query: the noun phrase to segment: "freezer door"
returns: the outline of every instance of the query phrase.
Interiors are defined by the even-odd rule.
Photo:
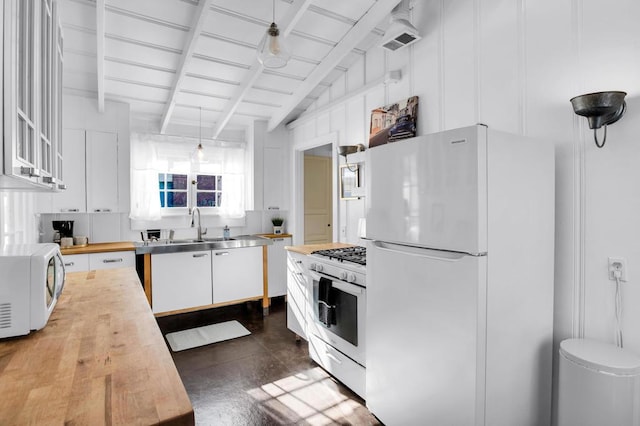
[[[485,330],[486,256],[471,256],[458,253],[412,248],[377,242],[367,242],[367,340],[366,399],[369,410],[385,424],[412,425],[482,425],[484,417],[485,349]]]
[[[376,240],[471,253],[482,253],[487,251],[487,155],[487,129],[483,126],[473,126],[390,143],[367,150],[367,198],[367,238]]]

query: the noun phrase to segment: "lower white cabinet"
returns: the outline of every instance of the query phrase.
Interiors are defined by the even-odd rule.
[[[307,339],[307,329],[306,314],[307,306],[310,306],[309,300],[310,296],[308,273],[308,263],[307,256],[299,253],[288,251],[287,254],[287,327],[299,336]]]
[[[129,267],[135,267],[135,251],[118,251],[116,252],[107,252],[83,254],[63,255],[64,264],[66,272],[72,272]]]
[[[292,240],[290,236],[283,238],[273,238],[272,240],[273,244],[268,246],[268,297],[282,296],[287,294],[287,256],[284,247],[292,244]]]
[[[76,254],[74,255],[63,255],[63,260],[66,273],[70,272],[89,271],[89,254]]]
[[[89,270],[122,268],[125,267],[135,267],[135,251],[121,251],[119,252],[113,252],[93,253],[89,254]]]
[[[211,251],[194,251],[179,253],[153,254],[151,259],[152,279],[152,309],[154,313],[173,311],[212,304],[212,286]]]
[[[212,262],[213,278],[212,282],[213,294],[213,303],[221,303],[254,297],[263,294],[263,265],[262,246],[252,247],[218,250],[212,250]]]

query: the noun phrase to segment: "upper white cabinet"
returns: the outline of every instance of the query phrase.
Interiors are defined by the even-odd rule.
[[[57,12],[57,0],[4,0],[3,5],[2,27],[3,41],[2,83],[3,87],[2,118],[3,123],[2,174],[0,178],[0,189],[16,189],[47,190],[63,188],[63,184],[60,180],[58,170],[61,166],[61,160],[58,156],[59,130],[62,116],[58,107],[61,96],[62,55],[58,45],[63,42]]]
[[[263,204],[265,210],[286,210],[285,199],[285,191],[284,170],[286,165],[284,161],[284,149],[277,147],[264,147],[264,154]]]
[[[67,190],[53,195],[53,212],[86,212],[86,187],[85,164],[85,131],[76,129],[65,129],[63,135],[64,144],[63,153],[65,160],[64,175],[64,179]]]
[[[114,133],[88,131],[86,138],[86,165],[87,187],[87,212],[119,212],[118,175],[118,135]]]
[[[88,131],[77,129],[64,129],[64,146],[63,153],[65,160],[64,172],[66,191],[52,195],[52,209],[44,208],[44,212],[48,211],[56,213],[81,212],[97,213],[104,212],[126,212],[128,208],[128,193],[122,194],[122,181],[128,184],[128,177],[119,163],[119,151],[118,134],[109,132],[97,131]]]

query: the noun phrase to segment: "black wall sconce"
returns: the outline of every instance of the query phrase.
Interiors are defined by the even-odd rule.
[[[606,141],[606,134],[607,125],[612,124],[619,120],[624,115],[626,108],[626,103],[624,99],[626,92],[618,91],[608,91],[606,92],[598,92],[586,94],[574,97],[570,101],[576,114],[588,118],[589,129],[594,129],[594,139],[597,147],[602,148]],[[604,125],[604,138],[600,144],[597,136],[597,130]]]

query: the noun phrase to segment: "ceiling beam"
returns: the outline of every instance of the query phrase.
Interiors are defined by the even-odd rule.
[[[213,139],[217,138],[229,121],[244,98],[264,69],[264,66],[258,61],[256,57],[249,71],[231,99],[226,105],[224,110],[217,121],[213,131]],[[293,29],[304,13],[313,2],[313,0],[293,0],[287,12],[279,26],[282,37],[286,37]]]
[[[370,34],[383,19],[388,16],[394,7],[398,4],[400,0],[377,0],[374,4],[333,49],[329,53],[296,90],[294,94],[287,103],[280,108],[272,117],[269,122],[268,131],[274,130],[301,101],[341,62],[343,58],[351,52],[366,36]]]
[[[196,43],[204,25],[212,0],[200,0],[194,15],[194,20],[188,35],[185,48],[183,49],[182,54],[176,73],[173,86],[162,117],[161,123],[160,134],[164,134],[176,104],[177,96],[180,91],[181,86],[187,73],[187,66],[195,50]]]
[[[96,0],[96,49],[97,85],[98,105],[98,109],[100,113],[104,112],[104,107],[105,101],[104,97],[105,91],[104,87],[105,83],[104,74],[104,65],[105,23],[105,0]]]

